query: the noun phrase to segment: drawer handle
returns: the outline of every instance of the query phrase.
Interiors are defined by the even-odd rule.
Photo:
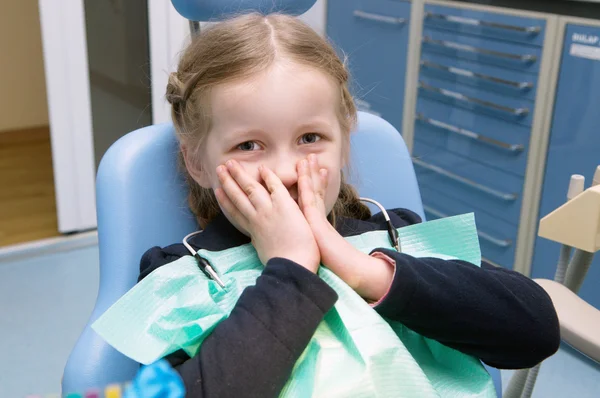
[[[476,104],[482,106],[505,112],[518,117],[527,115],[529,112],[529,108],[513,108],[487,101],[463,95],[463,94],[441,88],[435,87],[419,81],[418,87],[429,91],[437,93],[449,98],[468,103]]]
[[[495,266],[497,268],[508,268],[506,267],[483,256],[482,255],[481,259],[483,263],[484,261],[491,265]]]
[[[441,40],[436,40],[424,35],[422,40],[426,43],[440,46],[455,50],[487,55],[502,58],[519,61],[520,62],[528,63],[537,61],[537,56],[529,54],[522,55],[495,51],[454,42]]]
[[[395,25],[402,25],[407,22],[407,18],[399,18],[388,16],[372,13],[367,12],[359,10],[355,10],[353,14],[355,17],[363,19]]]
[[[513,201],[517,199],[517,194],[502,192],[478,183],[466,178],[450,172],[438,166],[425,162],[413,157],[412,160],[414,164],[438,174],[467,186],[471,187],[487,194],[505,201]]]
[[[450,22],[459,24],[477,26],[481,26],[512,31],[517,32],[529,34],[536,34],[541,32],[541,27],[537,26],[521,27],[523,26],[510,25],[486,21],[470,18],[426,12],[425,14],[425,18],[440,19]]]
[[[480,238],[489,242],[497,246],[504,248],[509,247],[512,243],[512,241],[507,239],[500,239],[481,231],[478,228],[477,233]],[[448,217],[448,215],[429,206],[423,205],[424,210],[429,213],[439,218],[444,218]]]
[[[493,146],[515,153],[523,151],[524,146],[520,144],[509,144],[471,131],[455,126],[433,119],[425,117],[422,113],[417,113],[416,119],[423,122],[438,128],[464,136],[484,143]]]
[[[533,82],[517,82],[503,79],[496,77],[483,74],[475,72],[465,69],[447,66],[427,61],[421,61],[421,66],[445,71],[456,75],[479,79],[512,87],[521,90],[527,90],[533,87]]]

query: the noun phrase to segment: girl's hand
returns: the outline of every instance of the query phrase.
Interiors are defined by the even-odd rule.
[[[295,201],[291,197],[287,189],[276,175],[266,167],[262,166],[258,169],[267,189],[248,174],[238,162],[232,160],[227,162],[226,166],[218,166],[217,173],[222,186],[214,191],[218,202],[236,226],[248,232],[263,264],[275,257],[285,258],[295,262],[315,273],[318,269],[320,262],[319,250],[314,238],[310,227]]]
[[[319,248],[322,263],[329,268],[365,299],[374,301],[378,301],[387,291],[392,281],[394,270],[385,260],[372,257],[356,249],[342,237],[328,221],[325,206],[325,195],[327,187],[327,170],[319,168],[316,156],[312,154],[305,160],[300,161],[298,165],[298,179],[299,205],[311,228]]]

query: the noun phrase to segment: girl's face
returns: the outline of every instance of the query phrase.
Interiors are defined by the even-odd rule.
[[[267,166],[280,178],[294,200],[298,198],[297,179],[297,163],[312,153],[316,154],[320,167],[328,170],[328,186],[325,199],[327,214],[332,210],[339,193],[345,149],[345,139],[338,120],[339,89],[333,80],[320,71],[290,62],[276,62],[269,70],[250,79],[218,86],[212,90],[210,99],[212,126],[203,143],[199,158],[200,164],[196,171],[189,170],[196,181],[205,188],[215,188],[220,185],[215,169],[230,159],[236,159],[251,176],[262,183],[259,176],[258,168],[261,164]]]

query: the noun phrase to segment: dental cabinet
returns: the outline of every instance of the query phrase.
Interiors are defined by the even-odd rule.
[[[457,1],[327,0],[327,33],[340,53],[346,57],[352,77],[352,89],[359,109],[380,115],[401,131],[411,150],[427,218],[432,219],[469,212],[475,213],[483,258],[491,264],[517,270],[533,277],[552,278],[559,252],[558,244],[536,238],[539,219],[564,202],[570,174],[585,174],[589,182],[600,161],[600,96],[595,95],[600,89],[600,22],[552,14],[470,4]],[[600,279],[600,264],[594,264],[580,294],[590,303],[600,309],[600,292],[593,290],[593,282]]]
[[[395,0],[329,0],[327,4],[327,34],[336,46],[342,58],[346,59],[352,78],[351,87],[358,109],[379,115],[399,129],[402,122],[402,114],[405,92],[405,82],[410,24],[411,2]]]

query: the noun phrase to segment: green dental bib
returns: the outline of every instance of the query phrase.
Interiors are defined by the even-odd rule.
[[[337,292],[339,298],[333,309],[328,312],[295,366],[280,397],[497,397],[491,378],[479,360],[421,336],[397,322],[384,319],[355,292],[331,271],[321,266],[319,276]],[[202,273],[193,257],[187,256],[157,269],[135,286],[102,315],[91,327],[110,344],[125,355],[143,364],[148,364],[182,348],[193,358],[204,340],[215,326],[229,315],[244,288],[253,285],[263,269],[253,245],[249,244],[219,252],[199,251],[221,275],[226,285],[225,291]],[[482,259],[473,214],[467,214],[409,226],[398,229],[403,252],[412,256],[463,260],[478,265]],[[374,231],[346,239],[360,251],[368,253],[377,248],[391,248],[386,231]]]

